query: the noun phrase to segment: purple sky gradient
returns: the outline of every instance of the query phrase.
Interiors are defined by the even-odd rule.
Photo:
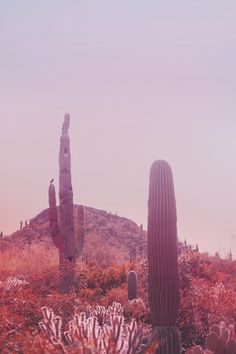
[[[160,158],[167,159],[173,170],[177,202],[179,238],[194,244],[198,243],[201,250],[226,254],[230,248],[236,250],[236,136],[236,4],[235,0],[161,1],[121,0],[117,1],[103,0],[65,1],[55,0],[35,2],[30,0],[12,1],[2,0],[0,7],[0,64],[1,131],[0,148],[1,180],[0,193],[0,229],[9,234],[18,228],[21,219],[31,218],[47,207],[47,192],[49,180],[54,176],[58,189],[58,163],[59,137],[64,114],[67,110],[71,115],[71,138],[74,202],[107,210],[146,225],[149,169],[154,160]]]

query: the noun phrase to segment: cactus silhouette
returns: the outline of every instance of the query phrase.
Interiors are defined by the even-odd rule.
[[[180,353],[180,342],[179,333],[176,324],[179,308],[180,295],[179,290],[180,285],[177,260],[177,225],[176,208],[173,179],[171,169],[168,163],[162,160],[158,160],[151,165],[149,184],[148,217],[148,293],[152,324],[154,328],[153,335],[161,342],[156,353],[167,354],[176,354]]]
[[[59,165],[59,195],[60,203],[59,210],[60,216],[58,220],[58,213],[56,203],[55,187],[52,180],[49,186],[49,220],[51,236],[55,246],[59,249],[60,289],[61,293],[67,293],[70,288],[74,286],[75,276],[75,270],[76,258],[81,254],[84,242],[84,210],[83,206],[79,206],[78,211],[78,219],[77,232],[75,232],[73,196],[71,177],[71,166],[70,143],[68,132],[70,122],[70,118],[69,114],[66,114],[62,129],[62,132],[60,140]]]
[[[137,298],[137,275],[135,271],[130,271],[128,274],[128,300],[138,299]]]

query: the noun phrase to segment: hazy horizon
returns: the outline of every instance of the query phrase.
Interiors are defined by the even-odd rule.
[[[194,245],[198,243],[200,251],[219,252],[224,256],[231,249],[236,256],[236,220],[235,216],[236,190],[235,184],[236,174],[235,154],[236,150],[236,71],[235,67],[236,41],[236,3],[231,0],[221,1],[153,1],[145,2],[138,0],[112,2],[107,0],[70,2],[50,0],[38,3],[23,0],[12,2],[2,1],[0,15],[1,64],[0,68],[1,118],[0,161],[2,168],[0,195],[0,230],[8,234],[18,229],[21,221],[32,218],[48,206],[48,183],[53,176],[58,191],[58,161],[60,132],[65,113],[69,112],[71,116],[70,129],[74,202],[109,211],[129,218],[146,227],[149,169],[155,159],[166,159],[171,166],[174,178],[177,209],[179,238]]]

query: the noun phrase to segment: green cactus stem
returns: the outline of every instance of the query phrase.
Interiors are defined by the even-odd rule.
[[[49,186],[49,222],[52,239],[55,245],[59,250],[59,258],[60,280],[59,288],[62,293],[66,293],[74,286],[75,278],[75,270],[76,258],[81,254],[84,242],[84,210],[83,206],[79,206],[78,211],[78,223],[77,232],[75,232],[74,215],[73,194],[71,178],[71,166],[70,143],[70,139],[68,133],[70,122],[70,115],[66,113],[62,129],[60,140],[59,165],[59,198],[60,202],[59,211],[60,216],[58,220],[58,212],[56,204],[55,185],[51,182]]]
[[[180,342],[179,333],[176,324],[179,309],[180,295],[179,289],[180,285],[177,260],[177,225],[176,208],[173,179],[171,169],[168,163],[162,160],[155,161],[150,169],[149,189],[148,212],[148,292],[152,323],[155,337],[159,339],[160,344],[156,353],[165,354],[176,354],[180,353]]]

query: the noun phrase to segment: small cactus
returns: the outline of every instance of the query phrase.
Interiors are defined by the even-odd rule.
[[[137,299],[137,275],[135,271],[130,271],[128,274],[128,300],[132,300]]]

